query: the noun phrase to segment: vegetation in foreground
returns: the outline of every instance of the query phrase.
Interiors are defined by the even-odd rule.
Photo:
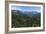
[[[40,13],[35,14],[31,16],[30,16],[23,14],[16,14],[16,12],[12,11],[12,28],[16,28],[23,27],[40,27]]]

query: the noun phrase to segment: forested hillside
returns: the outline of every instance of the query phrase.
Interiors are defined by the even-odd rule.
[[[28,15],[24,13],[24,14],[20,11],[15,11],[17,12],[13,11],[12,12],[12,26],[13,28],[24,27],[39,27],[40,25],[40,13],[35,13],[37,14],[32,13],[29,15],[28,13]],[[31,14],[32,14],[32,15],[31,16]]]

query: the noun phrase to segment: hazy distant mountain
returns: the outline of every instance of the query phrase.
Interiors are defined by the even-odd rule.
[[[17,14],[22,14],[22,11],[18,10],[12,10],[12,13]]]
[[[34,13],[33,17],[40,17],[41,14],[39,13],[35,14]]]
[[[33,15],[39,13],[35,11],[26,11],[23,13],[30,16],[31,15]]]
[[[29,16],[33,16],[34,15],[39,13],[36,11],[23,11],[25,12],[18,10],[13,10],[11,11],[15,14],[21,14]]]

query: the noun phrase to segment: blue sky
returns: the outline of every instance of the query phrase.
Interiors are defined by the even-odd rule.
[[[40,7],[30,6],[12,6],[12,10],[16,10],[27,11],[35,11],[40,12],[41,8]]]

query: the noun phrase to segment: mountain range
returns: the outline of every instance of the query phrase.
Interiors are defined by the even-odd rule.
[[[36,11],[23,11],[25,12],[18,10],[12,10],[12,13],[15,14],[19,15],[19,14],[23,15],[32,16],[34,15],[41,14]]]

